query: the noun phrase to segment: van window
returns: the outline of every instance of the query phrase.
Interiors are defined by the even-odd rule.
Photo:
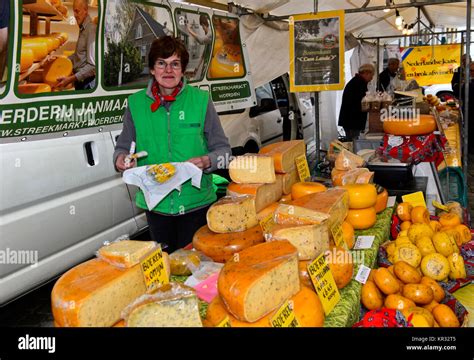
[[[250,109],[250,117],[254,117],[260,114],[272,111],[277,109],[277,105],[276,103],[271,83],[268,83],[255,89],[256,99],[258,104]]]

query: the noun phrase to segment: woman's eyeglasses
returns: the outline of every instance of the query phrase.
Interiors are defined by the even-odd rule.
[[[177,60],[173,61],[169,63],[163,60],[157,60],[155,63],[155,67],[158,69],[166,69],[167,66],[169,66],[174,70],[180,70],[181,68],[181,62]]]

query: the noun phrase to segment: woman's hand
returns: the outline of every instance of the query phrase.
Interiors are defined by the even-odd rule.
[[[128,163],[129,164],[125,163],[125,159],[127,155],[128,154],[122,153],[120,154],[119,154],[116,160],[116,168],[121,172],[125,171],[126,170],[135,166],[135,159],[130,159],[132,160]]]
[[[192,163],[202,170],[209,168],[211,165],[211,163],[208,155],[206,155],[204,156],[192,158],[188,160],[187,161]]]

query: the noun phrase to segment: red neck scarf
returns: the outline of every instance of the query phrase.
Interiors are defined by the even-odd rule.
[[[154,112],[158,109],[163,102],[164,101],[171,102],[176,100],[176,97],[181,90],[183,86],[183,82],[181,80],[179,83],[172,93],[173,94],[167,95],[163,95],[160,93],[159,86],[157,82],[158,81],[154,81],[152,85],[152,93],[155,100],[152,104],[151,107],[151,111]]]

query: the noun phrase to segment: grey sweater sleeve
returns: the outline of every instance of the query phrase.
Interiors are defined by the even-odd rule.
[[[132,141],[136,141],[136,132],[134,124],[132,120],[131,112],[129,108],[127,108],[124,114],[123,119],[123,129],[120,135],[117,140],[113,157],[113,163],[115,168],[116,161],[119,154],[123,153],[128,154],[130,150],[130,148]]]
[[[231,150],[228,139],[225,134],[214,106],[211,100],[209,100],[206,115],[204,127],[204,134],[206,139],[209,152],[208,155],[211,163],[210,167],[204,170],[205,173],[210,173],[218,169],[227,168],[231,154]]]

